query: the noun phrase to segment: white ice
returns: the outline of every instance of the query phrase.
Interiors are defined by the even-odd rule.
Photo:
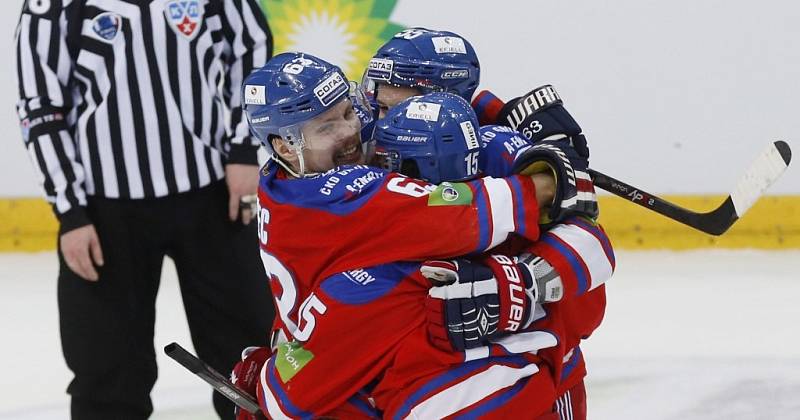
[[[800,415],[800,304],[800,251],[773,252],[739,251],[701,251],[693,252],[618,252],[616,274],[608,285],[608,306],[605,322],[584,346],[589,370],[587,381],[589,419],[797,419]],[[68,398],[64,391],[71,377],[61,355],[58,329],[55,284],[57,265],[53,253],[0,255],[0,419],[68,419]],[[159,379],[153,392],[156,419],[213,419],[209,387],[162,354],[163,346],[174,340],[192,349],[173,266],[167,262],[158,299],[155,345],[159,358]]]

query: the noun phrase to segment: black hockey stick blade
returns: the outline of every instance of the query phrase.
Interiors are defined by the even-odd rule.
[[[164,346],[164,352],[170,357],[206,382],[214,389],[226,397],[241,409],[243,409],[253,414],[258,418],[265,418],[261,412],[258,402],[250,395],[236,387],[230,380],[221,374],[178,344],[174,342]]]
[[[727,231],[785,171],[791,160],[791,149],[785,141],[776,141],[760,154],[747,170],[733,191],[718,208],[706,213],[698,213],[678,206],[663,199],[592,169],[588,170],[595,186],[684,224],[709,234],[720,235]]]

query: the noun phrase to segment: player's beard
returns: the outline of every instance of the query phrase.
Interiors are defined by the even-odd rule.
[[[364,156],[359,133],[357,133],[342,143],[344,145],[335,152],[333,158],[334,166],[364,164]]]

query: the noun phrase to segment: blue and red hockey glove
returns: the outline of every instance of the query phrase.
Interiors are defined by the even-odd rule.
[[[536,303],[559,300],[563,294],[560,278],[544,260],[528,255],[519,259],[498,255],[492,255],[478,262],[462,259],[447,261],[426,261],[420,269],[421,273],[436,286],[430,289],[426,302],[427,327],[430,342],[437,347],[449,351],[460,351],[489,344],[491,339],[526,328],[532,322]]]
[[[484,142],[482,161],[487,174],[491,176],[509,175],[503,172],[510,166],[511,173],[531,174],[551,170],[557,182],[555,199],[544,222],[556,222],[574,214],[596,218],[599,212],[593,183],[587,171],[589,162],[589,150],[579,125],[564,108],[560,97],[552,86],[545,85],[505,104],[490,92],[484,90],[472,101],[480,121],[504,125],[520,133],[531,142],[531,147],[522,146],[512,133],[503,133],[490,127],[481,131]],[[484,139],[484,134],[492,139]]]

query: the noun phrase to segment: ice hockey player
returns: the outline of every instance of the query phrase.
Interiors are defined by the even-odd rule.
[[[389,109],[409,97],[435,92],[447,92],[457,94],[469,102],[477,88],[480,78],[480,63],[473,47],[466,39],[452,32],[431,30],[423,28],[410,28],[396,34],[378,50],[369,63],[362,80],[362,87],[367,95],[375,101],[381,117],[385,116]]]
[[[314,177],[313,173],[329,170],[338,164],[363,161],[358,132],[359,124],[343,83],[344,78],[339,69],[300,53],[279,56],[264,68],[272,80],[256,80],[266,72],[256,72],[244,87],[244,96],[250,124],[265,144],[276,147],[274,161],[265,167],[260,198],[261,236],[264,260],[278,294],[278,302],[288,323],[282,322],[287,329],[298,330],[296,309],[298,296],[308,296],[308,285],[295,282],[296,278],[321,278],[335,272],[390,260],[440,257],[482,250],[501,242],[510,231],[536,238],[537,201],[534,197],[546,194],[547,176],[516,176],[501,182],[478,182],[476,191],[484,200],[459,209],[427,208],[427,197],[436,187],[365,167],[351,167]],[[387,234],[385,227],[363,222],[367,210],[396,220],[395,236],[406,237],[408,246],[396,246],[400,241]],[[447,234],[447,239],[427,240],[419,244],[414,243],[409,227]],[[452,229],[468,238],[462,243],[453,241],[454,234],[430,221],[444,218],[465,224],[466,230],[454,223]],[[421,217],[415,224],[399,214],[418,209],[434,217]],[[498,222],[478,231],[476,221],[478,211]],[[381,245],[389,245],[396,255],[374,255]],[[340,223],[348,218],[363,221],[355,224]],[[277,226],[292,234],[277,234]],[[297,257],[289,250],[300,250],[303,257]],[[270,248],[268,238],[278,242]],[[508,202],[517,199],[514,208]],[[370,200],[383,195],[386,199]],[[403,211],[384,211],[393,208]]]
[[[381,47],[370,62],[362,83],[367,94],[376,101],[381,113],[385,115],[387,109],[410,96],[428,92],[445,91],[455,93],[470,101],[479,83],[480,67],[477,56],[469,41],[455,33],[418,28],[412,28],[400,32]],[[499,124],[520,129],[526,138],[533,141],[565,139],[570,142],[574,138],[580,143],[584,143],[579,125],[564,108],[559,95],[552,86],[546,85],[511,101],[507,105],[485,90],[471,103],[478,112],[480,124]],[[561,398],[560,405],[564,406],[571,401],[571,418],[584,419],[586,410],[584,385],[585,369],[583,355],[577,345],[580,335],[574,347],[566,349],[570,356],[565,360],[566,372],[560,383]],[[488,175],[498,176],[509,171],[508,165],[522,149],[529,147],[529,142],[521,137],[504,135],[504,141],[494,142],[496,153],[482,153],[478,167]],[[581,309],[570,314],[580,313],[585,321],[582,325],[599,325],[605,311],[605,291],[603,286],[578,299],[570,300],[569,304]],[[570,198],[581,201],[577,206],[587,215],[597,215],[594,193],[588,174],[579,172],[574,196]],[[484,148],[491,143],[487,141],[496,136],[495,131],[503,131],[501,126],[485,127],[481,129]],[[458,46],[442,49],[442,45]],[[506,159],[493,159],[501,155]]]
[[[415,387],[404,384],[400,392],[394,389],[403,380],[414,379],[418,385],[425,383],[425,373],[432,369],[444,371],[454,363],[462,362],[465,355],[445,351],[450,357],[449,361],[439,350],[430,345],[422,328],[414,322],[414,317],[397,316],[409,310],[392,311],[391,308],[401,308],[403,300],[411,298],[410,308],[418,309],[416,320],[422,319],[421,303],[430,285],[412,269],[420,264],[399,263],[362,270],[355,270],[324,280],[321,289],[314,292],[312,301],[317,308],[324,307],[324,316],[318,315],[315,321],[314,333],[301,342],[286,344],[286,348],[279,347],[278,353],[272,360],[272,369],[277,371],[280,379],[272,380],[269,365],[265,372],[262,399],[274,403],[271,408],[281,414],[295,416],[301,411],[292,411],[291,407],[318,407],[322,403],[335,404],[350,395],[344,385],[355,386],[365,385],[371,377],[363,369],[372,369],[373,374],[392,359],[392,350],[400,347],[393,341],[402,337],[403,346],[415,344],[420,347],[415,353],[426,360],[428,367],[415,374],[406,367],[395,371],[394,380],[380,381],[373,390],[379,408],[390,411],[404,409],[385,401],[389,397],[395,397]],[[538,407],[547,411],[553,402],[545,397],[552,386],[550,378],[543,373],[524,380],[524,393],[491,413],[519,413],[522,408],[532,415]],[[444,114],[460,106],[461,114],[470,114],[472,118],[450,124],[448,131],[439,138],[451,138],[450,144],[471,144],[474,152],[478,144],[475,129],[476,122],[468,103],[451,95],[442,95],[458,102],[455,107],[445,102],[420,102],[411,105],[415,112],[420,104],[429,109],[440,108],[443,120],[447,119]],[[295,360],[300,354],[306,358],[313,352],[314,363],[302,364],[303,372],[293,372],[289,377],[292,383],[284,385],[281,379],[286,379],[280,367],[289,359]],[[529,339],[524,343],[516,342],[514,349],[523,349],[525,345],[538,346],[555,342],[547,333],[529,332],[526,337],[541,336],[541,339]],[[463,375],[465,380],[480,371],[486,376],[493,376],[489,371],[498,372],[508,368],[507,361],[498,359],[496,365],[483,363],[483,367]],[[407,408],[416,413],[442,413],[443,405],[428,401],[417,408],[415,402]],[[468,399],[490,394],[498,389],[482,386],[472,387]],[[238,376],[253,379],[253,361],[259,355],[253,355]],[[454,194],[464,194],[463,184],[448,184],[453,190],[442,195],[445,200],[452,199]],[[539,368],[529,361],[525,367],[518,366],[515,372],[536,372]],[[444,387],[438,399],[453,400],[451,387]],[[484,406],[478,402],[466,403],[461,400],[465,414],[473,410],[472,406]],[[466,165],[460,170],[461,178],[474,177],[474,173]],[[318,383],[320,368],[328,374],[324,385]],[[394,361],[402,364],[411,353],[404,351]],[[409,328],[415,328],[419,334],[408,337]],[[349,336],[341,337],[342,330],[354,332]],[[439,120],[439,115],[429,114],[428,119]],[[354,396],[349,405],[358,404],[358,398]],[[518,393],[519,389],[509,390],[508,396]],[[448,173],[450,177],[458,174],[457,169]],[[341,359],[353,360],[345,364],[338,363]],[[424,352],[433,352],[433,358],[425,356]],[[302,401],[287,404],[294,398]],[[517,364],[522,363],[524,358],[515,360]],[[366,292],[369,288],[375,288],[372,293]],[[313,384],[313,392],[306,389]],[[465,205],[464,200],[454,205]],[[405,277],[410,277],[402,282],[398,281]],[[424,362],[413,366],[425,366]],[[474,127],[470,131],[463,127]],[[441,205],[447,205],[447,201],[442,201]],[[407,273],[413,271],[416,277]],[[356,330],[351,325],[359,325]],[[341,407],[337,415],[342,415]],[[368,408],[363,402],[359,405]],[[417,122],[425,124],[424,119]]]
[[[357,94],[349,95],[348,84],[339,68],[307,54],[288,53],[276,56],[262,68],[249,76],[244,85],[245,112],[254,134],[273,150],[271,160],[263,167],[259,191],[259,221],[262,256],[271,280],[280,314],[278,331],[295,334],[314,324],[297,315],[297,309],[309,295],[310,288],[323,279],[340,272],[395,261],[422,260],[482,252],[502,243],[511,232],[534,241],[538,238],[539,203],[552,204],[552,177],[545,174],[515,175],[505,179],[478,180],[471,186],[472,200],[465,206],[429,206],[429,198],[443,192],[443,188],[364,165],[366,152],[359,134],[361,124],[353,101],[359,102]],[[431,236],[422,240],[415,232],[425,231]]]

